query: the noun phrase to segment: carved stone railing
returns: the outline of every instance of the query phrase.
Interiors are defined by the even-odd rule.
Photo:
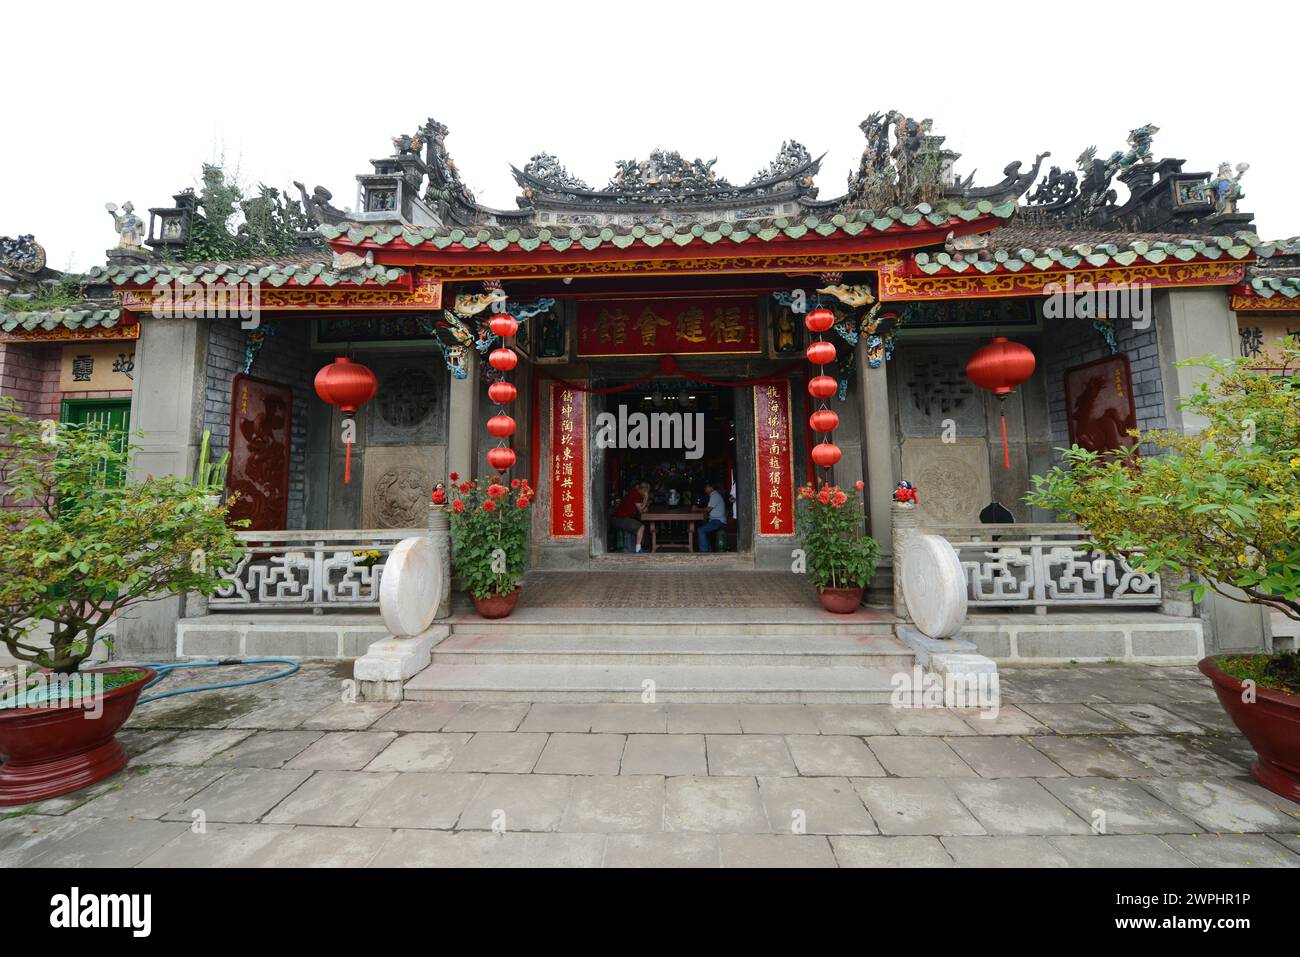
[[[934,526],[918,525],[916,530],[945,537],[957,551],[967,581],[969,609],[1033,607],[1038,614],[1084,606],[1159,606],[1163,600],[1160,577],[1136,571],[1124,556],[1097,550],[1080,527],[1068,524],[1015,524],[1002,525]]]
[[[318,530],[278,530],[236,533],[247,547],[242,559],[234,567],[220,571],[223,583],[206,602],[208,612],[252,612],[309,609],[315,612],[349,609],[378,610],[381,577],[386,557],[401,539],[428,533],[427,529],[397,529],[328,531]]]

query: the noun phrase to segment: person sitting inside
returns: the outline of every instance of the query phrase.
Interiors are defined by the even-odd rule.
[[[631,487],[615,510],[610,523],[617,529],[635,534],[635,553],[642,553],[642,543],[646,525],[638,518],[648,508],[650,487],[648,483],[642,482]]]
[[[700,552],[711,552],[710,534],[726,526],[726,501],[710,480],[706,481],[703,486],[707,499],[707,506],[708,510],[707,519],[697,530],[698,548]]]

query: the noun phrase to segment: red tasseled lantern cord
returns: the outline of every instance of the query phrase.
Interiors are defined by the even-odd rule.
[[[1010,466],[1009,457],[1009,450],[1005,417],[1005,412],[1003,408],[1001,411],[1001,425],[1002,441],[1004,449],[1004,469],[1009,470]]]

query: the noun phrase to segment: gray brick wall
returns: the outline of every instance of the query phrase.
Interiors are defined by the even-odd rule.
[[[1069,445],[1064,375],[1068,368],[1110,355],[1110,349],[1090,319],[1045,319],[1046,354],[1044,363],[1053,446]],[[1116,339],[1120,351],[1128,356],[1131,368],[1139,428],[1145,430],[1167,428],[1156,331],[1154,321],[1145,329],[1136,329],[1130,321],[1120,320],[1116,324]]]
[[[288,516],[288,528],[305,528],[305,455],[308,419],[316,399],[312,382],[318,364],[310,348],[309,320],[276,321],[276,332],[269,337],[258,355],[251,372],[256,377],[292,386],[293,391]],[[211,325],[205,395],[204,428],[212,432],[213,454],[219,455],[228,448],[230,434],[231,388],[233,376],[241,370],[244,362],[245,332],[235,321],[214,321]]]

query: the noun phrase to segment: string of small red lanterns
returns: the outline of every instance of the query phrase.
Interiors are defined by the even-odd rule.
[[[514,369],[519,361],[515,351],[505,345],[505,340],[517,333],[520,324],[512,315],[502,313],[493,316],[489,322],[489,330],[502,340],[502,345],[489,353],[489,364],[502,376],[488,387],[488,396],[498,407],[498,411],[487,421],[487,429],[490,435],[499,439],[499,444],[488,452],[487,459],[490,466],[503,475],[516,463],[516,453],[505,441],[516,432],[516,420],[504,411],[506,406],[517,398],[517,388],[504,378],[504,374]]]
[[[344,484],[350,484],[351,449],[355,438],[355,425],[352,421],[359,407],[374,397],[377,392],[377,379],[369,368],[346,357],[336,357],[334,362],[320,369],[314,379],[315,390],[320,398],[330,405],[340,409],[344,420],[343,439],[346,450]]]
[[[824,307],[812,310],[805,316],[805,325],[811,333],[817,335],[817,339],[807,347],[806,356],[811,363],[819,367],[819,374],[808,381],[808,392],[819,401],[819,408],[810,414],[810,425],[813,431],[826,437],[812,447],[811,456],[815,464],[828,469],[839,462],[842,454],[840,448],[830,440],[829,436],[839,425],[839,415],[826,407],[825,400],[836,393],[839,385],[834,378],[825,374],[824,366],[835,359],[836,351],[834,344],[821,338],[821,334],[827,331],[834,325],[835,317],[832,311]]]

